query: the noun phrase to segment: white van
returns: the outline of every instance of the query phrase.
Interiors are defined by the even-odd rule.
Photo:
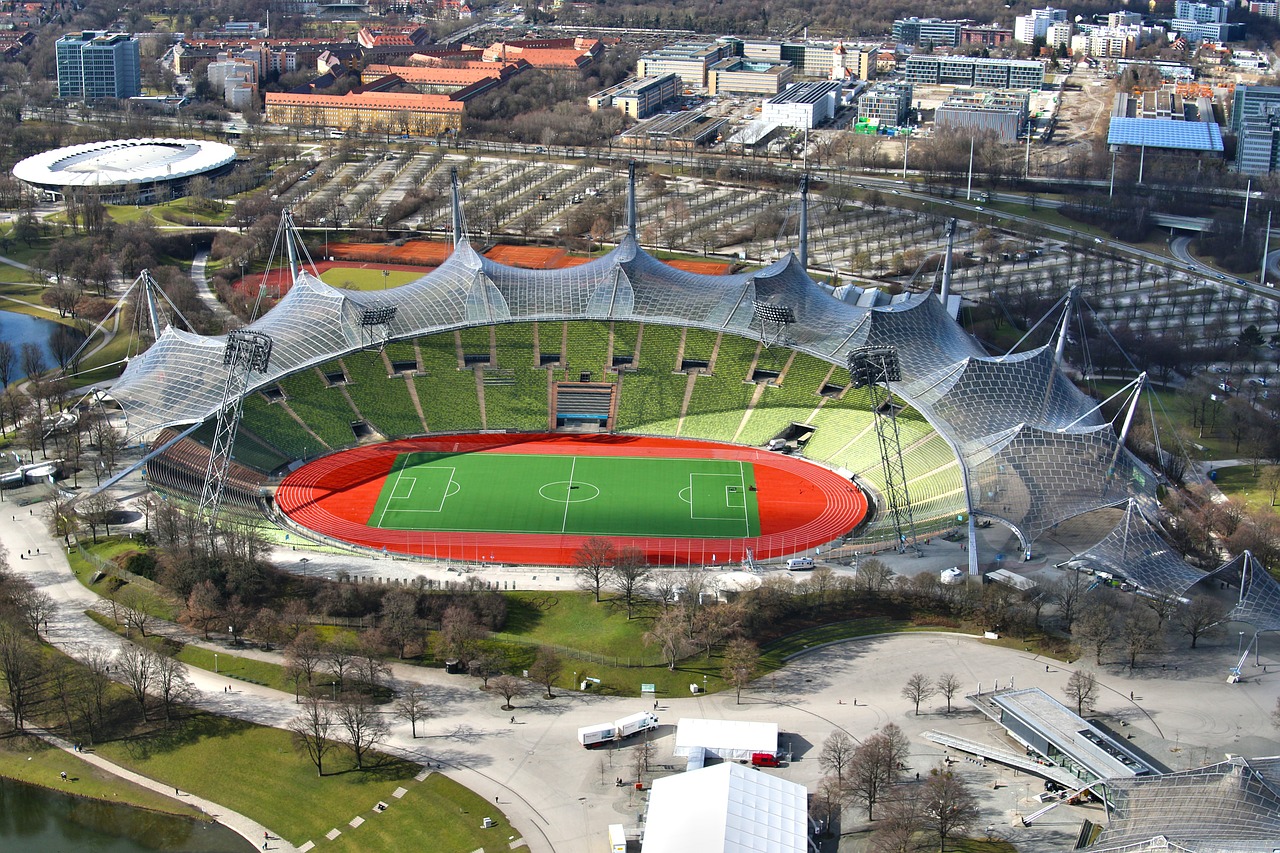
[[[781,438],[770,439],[766,446],[766,449],[772,451],[778,451],[784,449],[786,446],[786,440]]]
[[[790,571],[805,571],[812,570],[815,565],[813,558],[809,557],[802,557],[798,558],[792,558],[787,560],[787,569]]]

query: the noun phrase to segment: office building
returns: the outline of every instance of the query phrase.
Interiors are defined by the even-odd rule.
[[[881,83],[874,86],[858,98],[858,113],[860,121],[875,121],[883,125],[898,126],[906,123],[911,107],[913,88],[910,83]]]
[[[994,89],[1023,89],[1040,90],[1044,83],[1044,64],[1037,60],[992,59],[972,57],[930,56],[913,55],[907,58],[905,66],[907,82],[918,85],[950,85]]]
[[[1251,86],[1239,85],[1235,88],[1230,119],[1230,131],[1237,135],[1241,134],[1245,120],[1271,113],[1280,112],[1280,87],[1266,86]]]
[[[591,111],[613,107],[632,118],[644,119],[656,114],[663,106],[679,96],[682,86],[680,78],[672,72],[658,77],[637,79],[633,78],[588,97],[588,106]]]
[[[938,18],[928,18],[922,19],[914,16],[910,18],[895,20],[892,26],[893,39],[898,43],[931,47],[951,47],[961,43],[961,29],[976,23],[971,20],[945,20]]]
[[[1027,91],[1000,91],[956,90],[935,110],[935,126],[940,129],[958,129],[971,133],[991,131],[995,133],[1001,142],[1014,142],[1020,135],[1028,117],[1030,96]]]
[[[761,119],[788,127],[800,129],[812,129],[834,117],[842,87],[839,82],[830,81],[797,84],[766,100],[762,106]]]
[[[707,74],[709,67],[731,54],[731,46],[724,43],[679,42],[642,55],[637,64],[637,77],[657,77],[673,73],[680,77],[685,87],[704,88],[707,84]]]
[[[1012,29],[1001,27],[995,24],[989,24],[978,26],[966,26],[961,29],[961,44],[979,44],[989,47],[1003,47],[1013,41],[1014,34]]]
[[[714,95],[725,93],[774,95],[782,91],[791,83],[794,71],[790,62],[776,61],[752,60],[730,57],[716,63],[707,70],[707,86],[709,94]]]
[[[1174,19],[1169,22],[1171,33],[1176,33],[1191,43],[1196,43],[1207,41],[1219,43],[1243,40],[1246,35],[1246,25],[1242,23],[1208,22],[1201,22],[1190,19]]]
[[[1228,6],[1225,0],[1176,0],[1175,5],[1174,18],[1194,21],[1200,23],[1222,23],[1227,21]]]
[[[1236,166],[1241,173],[1251,175],[1263,175],[1275,172],[1280,162],[1280,105],[1269,109],[1261,114],[1246,117],[1241,124],[1241,129],[1237,135]]]
[[[59,38],[55,45],[59,98],[92,100],[106,98],[131,98],[141,94],[140,54],[138,41],[128,34],[99,31],[86,31],[79,33],[70,33]]]
[[[1015,40],[1027,44],[1031,44],[1038,38],[1046,37],[1049,29],[1055,22],[1068,22],[1068,15],[1067,10],[1048,7],[1042,9],[1032,10],[1029,15],[1015,16],[1014,35]]]

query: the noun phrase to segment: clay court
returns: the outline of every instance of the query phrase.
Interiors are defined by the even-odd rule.
[[[867,499],[853,484],[821,466],[754,448],[687,440],[609,435],[455,435],[392,441],[338,452],[304,466],[287,477],[276,492],[277,506],[294,522],[316,532],[373,550],[458,561],[571,566],[575,552],[592,536],[606,536],[618,547],[636,547],[651,564],[716,564],[741,561],[749,548],[758,560],[804,551],[828,543],[857,526],[866,517]]]

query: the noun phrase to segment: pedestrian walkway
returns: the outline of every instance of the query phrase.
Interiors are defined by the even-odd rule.
[[[286,853],[297,853],[298,848],[272,832],[266,827],[246,816],[205,798],[177,789],[118,765],[92,751],[79,750],[72,744],[48,731],[28,726],[30,731],[52,745],[120,778],[183,803],[196,806],[210,818],[225,826],[263,850],[282,851]]]

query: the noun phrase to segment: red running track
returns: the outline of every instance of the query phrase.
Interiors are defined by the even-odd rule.
[[[717,538],[609,537],[619,547],[636,547],[652,565],[703,564],[741,561],[749,547],[757,559],[773,558],[806,550],[833,540],[857,526],[865,517],[868,505],[862,492],[832,471],[792,457],[748,447],[690,440],[618,435],[488,435],[468,434],[399,440],[340,451],[305,465],[285,478],[274,496],[279,509],[298,525],[339,540],[388,552],[460,561],[569,566],[586,535],[404,531],[373,528],[366,525],[396,456],[408,452],[486,452],[604,456],[645,456],[743,461],[754,464],[761,531],[758,537],[730,539]]]

